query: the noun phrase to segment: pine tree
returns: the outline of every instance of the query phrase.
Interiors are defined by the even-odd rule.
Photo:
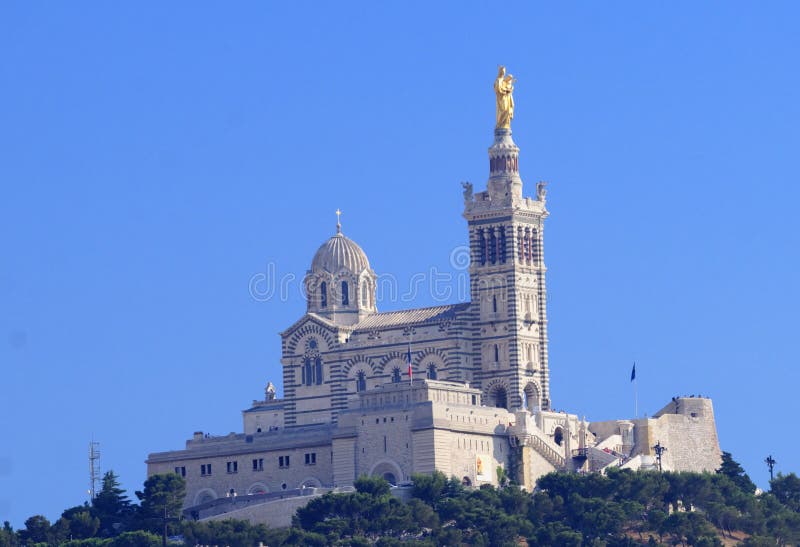
[[[144,491],[136,491],[136,495],[141,501],[137,517],[143,529],[148,529],[154,532],[162,531],[166,528],[164,520],[172,520],[180,518],[184,499],[186,494],[186,482],[184,478],[174,473],[152,475],[144,482]]]
[[[125,491],[120,486],[118,478],[113,471],[109,471],[104,474],[101,491],[95,496],[92,505],[93,513],[100,521],[100,535],[104,537],[114,536],[122,531],[132,515],[132,505]]]
[[[744,492],[750,494],[754,493],[756,489],[756,485],[754,484],[741,465],[733,459],[731,453],[727,452],[722,452],[722,462],[721,466],[717,471],[717,473],[727,476]]]
[[[14,531],[9,522],[10,521],[4,521],[2,530],[0,528],[0,547],[17,547],[19,544],[17,535]]]

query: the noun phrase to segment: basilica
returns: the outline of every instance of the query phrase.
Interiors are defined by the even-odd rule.
[[[470,253],[469,301],[451,305],[379,313],[376,302],[376,275],[363,249],[337,227],[312,258],[305,280],[307,312],[281,333],[283,397],[270,382],[263,397],[243,412],[243,433],[215,437],[197,431],[182,449],[149,454],[147,474],[176,472],[187,479],[186,509],[200,515],[221,498],[262,501],[292,492],[348,487],[359,475],[379,475],[395,486],[408,482],[413,474],[440,471],[469,485],[498,484],[507,478],[532,491],[539,476],[552,471],[593,472],[612,466],[711,472],[719,466],[720,454],[711,400],[699,397],[675,398],[653,417],[594,422],[551,408],[544,229],[548,214],[545,183],[537,183],[533,197],[525,196],[519,170],[520,151],[512,139],[513,79],[501,66],[495,85],[497,120],[488,154],[489,174],[485,190],[475,192],[469,182],[463,185],[463,210]]]

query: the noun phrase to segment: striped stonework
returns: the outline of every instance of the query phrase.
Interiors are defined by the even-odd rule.
[[[306,275],[307,313],[281,334],[283,397],[278,399],[271,383],[265,391],[265,398],[243,411],[244,433],[218,436],[196,432],[184,449],[150,454],[147,473],[180,472],[187,480],[186,507],[203,508],[210,502],[233,492],[250,497],[308,487],[350,486],[360,474],[381,476],[395,485],[409,480],[412,473],[441,471],[471,486],[499,483],[497,469],[502,467],[526,488],[532,488],[537,477],[554,470],[600,470],[610,465],[652,469],[651,439],[670,440],[666,465],[677,470],[713,470],[720,454],[710,399],[678,398],[652,418],[589,423],[572,414],[552,410],[549,381],[546,271],[544,259],[544,222],[548,215],[543,182],[538,185],[535,198],[523,197],[518,150],[508,129],[497,129],[489,153],[490,172],[486,190],[473,194],[471,184],[464,183],[464,216],[468,225],[470,301],[451,305],[378,313],[375,300],[377,278],[363,250],[337,227],[335,234],[319,248]]]

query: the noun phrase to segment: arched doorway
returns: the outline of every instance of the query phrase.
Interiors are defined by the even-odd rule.
[[[503,385],[494,386],[490,391],[489,396],[489,401],[492,406],[501,408],[508,409],[508,394],[506,389]]]
[[[200,505],[214,500],[218,497],[213,489],[206,488],[199,491],[195,496],[194,501],[194,505]]]
[[[315,477],[309,477],[304,480],[300,483],[299,488],[320,488],[322,485],[320,480]]]
[[[268,493],[268,488],[264,483],[257,482],[252,485],[248,488],[247,495],[257,495],[264,494]]]
[[[385,460],[378,463],[371,469],[370,476],[380,477],[387,481],[391,486],[396,486],[403,477],[401,469],[394,461]]]
[[[525,387],[523,391],[523,408],[530,411],[538,411],[540,408],[540,396],[538,387],[533,382],[529,382]]]

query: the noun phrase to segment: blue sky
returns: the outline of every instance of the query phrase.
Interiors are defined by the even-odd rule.
[[[485,188],[494,116],[492,81],[501,62],[517,77],[514,137],[521,150],[520,167],[528,196],[539,179],[549,181],[545,255],[548,268],[551,387],[554,406],[598,420],[632,416],[631,363],[637,361],[640,411],[652,414],[677,394],[713,396],[720,441],[763,488],[768,480],[763,458],[772,453],[780,471],[799,471],[800,444],[791,428],[797,413],[800,222],[796,211],[800,138],[799,7],[794,3],[440,3],[91,3],[4,2],[0,11],[0,517],[17,526],[36,512],[55,520],[63,509],[87,499],[87,444],[92,437],[101,443],[103,470],[115,469],[132,495],[145,479],[145,457],[152,451],[180,448],[195,429],[220,434],[241,430],[239,411],[261,396],[267,379],[280,384],[279,333],[305,311],[297,286],[317,248],[335,229],[335,208],[342,208],[344,232],[364,247],[377,273],[394,276],[403,294],[418,275],[451,274],[453,291],[438,295],[423,286],[412,299],[384,298],[382,311],[456,301],[460,271],[449,258],[466,240],[460,180]],[[254,297],[250,284],[266,275],[289,281],[288,296]]]

